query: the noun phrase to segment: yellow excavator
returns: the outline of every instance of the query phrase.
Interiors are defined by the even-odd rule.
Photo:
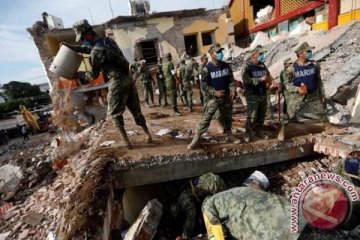
[[[43,117],[38,117],[28,110],[25,106],[21,105],[20,108],[20,112],[24,119],[25,123],[30,130],[36,132],[43,132],[48,130],[48,128],[52,121],[50,115],[47,115]]]

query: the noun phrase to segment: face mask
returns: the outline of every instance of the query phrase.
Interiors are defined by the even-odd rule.
[[[217,54],[217,60],[221,61],[223,58],[223,54],[224,53],[220,52],[218,53]]]
[[[91,42],[87,40],[83,40],[82,44],[83,42],[83,45],[87,46],[91,46],[93,44],[89,43]]]
[[[259,63],[260,61],[260,63],[264,62],[264,58],[265,58],[263,54],[259,55],[257,59]]]
[[[306,57],[307,60],[310,60],[311,59],[313,55],[312,52],[307,52]]]

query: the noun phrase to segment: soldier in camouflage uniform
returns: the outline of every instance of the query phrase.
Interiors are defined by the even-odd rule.
[[[77,22],[72,26],[76,34],[76,42],[82,41],[84,45],[77,45],[65,44],[74,50],[83,53],[90,54],[90,62],[92,67],[92,71],[82,72],[78,72],[78,81],[81,83],[86,83],[98,77],[101,71],[104,75],[105,80],[108,81],[108,114],[112,117],[114,124],[119,131],[124,145],[130,148],[131,146],[124,128],[123,115],[126,105],[134,118],[137,125],[141,126],[146,134],[145,141],[148,143],[153,142],[151,136],[146,124],[146,121],[141,111],[138,94],[133,80],[129,70],[129,64],[122,52],[117,45],[115,41],[107,37],[98,37],[89,24],[88,21],[83,19]]]
[[[140,64],[137,60],[137,58],[134,58],[134,63],[130,65],[130,71],[133,77],[133,78],[135,82],[138,76],[138,71]]]
[[[177,65],[176,70],[176,75],[178,79],[177,89],[179,92],[180,99],[184,106],[188,107],[186,96],[186,92],[183,89],[183,77],[185,76],[185,72],[186,68],[185,59],[181,59],[179,64]]]
[[[144,91],[144,98],[147,106],[151,106],[151,107],[154,106],[154,102],[153,87],[152,88],[153,82],[154,82],[149,70],[147,66],[146,68],[145,62],[141,62],[140,65],[139,70],[139,74],[137,78],[138,79],[139,79]],[[151,104],[149,105],[149,97],[151,101]]]
[[[204,219],[208,234],[208,239],[216,240],[225,239],[232,239],[236,240],[247,239],[258,239],[267,240],[284,239],[289,240],[298,238],[301,233],[291,233],[290,223],[291,221],[291,204],[284,197],[263,191],[256,187],[239,187],[218,193],[208,198],[203,202],[202,209]],[[299,227],[300,231],[303,228]]]
[[[192,98],[193,94],[191,82],[194,68],[193,61],[189,59],[187,60],[185,60],[185,66],[181,73],[182,85],[182,90],[184,94],[185,98],[185,102],[188,108],[188,111],[191,112],[193,111],[193,102]]]
[[[320,65],[316,62],[310,60],[312,57],[312,49],[315,48],[310,46],[306,41],[296,49],[295,53],[297,54],[298,60],[291,65],[285,72],[284,77],[284,88],[286,99],[285,97],[287,108],[287,115],[284,115],[282,122],[282,127],[278,135],[278,141],[285,141],[285,126],[306,106],[308,106],[312,113],[319,116],[321,121],[324,123],[326,133],[331,134],[334,129],[332,127],[328,119],[324,108],[325,102],[325,94],[323,84],[320,73]]]
[[[205,54],[201,56],[201,63],[198,70],[199,72],[200,90],[200,95],[201,101],[204,106],[206,106],[207,101],[207,97],[205,92],[204,89],[203,82],[203,78],[204,74],[203,71],[208,62],[208,58],[206,54]]]
[[[160,57],[158,64],[158,68],[156,74],[157,80],[157,84],[159,91],[159,106],[166,106],[168,105],[167,101],[166,90],[165,79],[164,74],[162,68],[162,60]],[[162,100],[164,97],[164,105],[162,105]]]
[[[182,191],[178,199],[171,207],[172,214],[174,218],[184,217],[185,221],[181,237],[176,239],[186,239],[193,236],[194,228],[199,217],[198,212],[200,213],[201,205],[205,198],[212,195],[226,190],[227,188],[225,183],[219,176],[212,173],[207,173],[194,180],[190,180],[190,188]]]
[[[180,116],[181,114],[178,110],[177,105],[176,80],[176,72],[173,64],[171,61],[172,58],[171,53],[167,53],[165,57],[165,61],[163,61],[162,69],[165,77],[165,81],[167,93],[169,94],[171,103],[174,113],[175,116]]]
[[[267,68],[264,64],[264,56],[265,50],[259,45],[251,51],[251,59],[245,63],[245,66],[242,70],[242,77],[244,85],[244,92],[247,102],[247,118],[245,128],[246,130],[244,138],[245,142],[249,142],[252,137],[252,130],[255,129],[255,133],[257,137],[264,139],[268,139],[268,136],[262,133],[261,129],[264,123],[265,118],[268,105],[268,89],[271,84],[276,84],[270,74]]]
[[[286,58],[288,59],[285,59],[283,63],[284,63],[284,69],[280,72],[279,79],[280,77],[280,82],[282,85],[282,89],[285,89],[284,81],[284,77],[286,70],[290,67],[292,63],[291,58]],[[288,102],[288,97],[289,97],[287,93],[289,93],[286,91],[282,91],[282,95],[284,99],[283,110],[283,114],[286,115],[287,113],[287,109],[286,102]]]
[[[206,104],[205,111],[196,131],[195,135],[192,141],[188,146],[188,151],[196,148],[199,142],[202,133],[206,132],[215,113],[219,109],[220,117],[219,121],[223,124],[224,130],[226,134],[226,142],[240,143],[240,140],[232,136],[232,102],[235,96],[236,86],[231,67],[227,63],[222,61],[223,55],[221,45],[217,43],[211,46],[209,50],[212,60],[213,61],[207,64],[203,71],[203,78],[204,85],[208,98],[208,103]]]

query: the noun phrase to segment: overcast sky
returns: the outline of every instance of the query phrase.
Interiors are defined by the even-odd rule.
[[[112,18],[109,1],[113,10],[114,16],[125,15],[129,15],[128,0],[25,0],[0,0],[0,85],[12,81],[16,81],[29,82],[34,84],[47,82],[42,64],[36,47],[30,35],[25,29],[30,27],[37,21],[41,21],[43,12],[62,18],[65,28],[71,27],[73,23],[80,19],[85,18],[92,22],[90,15],[91,12],[94,24],[100,24],[105,22]],[[226,4],[228,0],[180,0],[176,1],[172,0],[150,0],[151,11],[167,11],[184,9],[203,8],[211,9],[214,8],[219,8]]]

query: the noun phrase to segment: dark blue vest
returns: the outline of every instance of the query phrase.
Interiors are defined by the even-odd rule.
[[[251,63],[249,66],[250,74],[251,77],[254,78],[260,78],[268,74],[268,69],[264,66],[258,66],[254,64]],[[266,91],[266,86],[264,81],[262,81],[262,82],[255,86],[252,86],[252,93],[256,95],[265,95],[267,90]]]
[[[293,64],[294,68],[294,79],[293,83],[295,86],[300,87],[303,82],[306,85],[308,94],[309,93],[314,93],[317,89],[317,78],[318,70],[315,64],[312,63],[305,66],[301,66],[296,62]]]
[[[209,62],[206,66],[209,76],[209,80],[210,84],[215,90],[220,91],[224,91],[228,94],[230,92],[229,88],[230,82],[230,77],[229,79],[230,73],[230,67],[227,63],[223,62],[222,62],[221,66],[217,67],[211,62]]]

